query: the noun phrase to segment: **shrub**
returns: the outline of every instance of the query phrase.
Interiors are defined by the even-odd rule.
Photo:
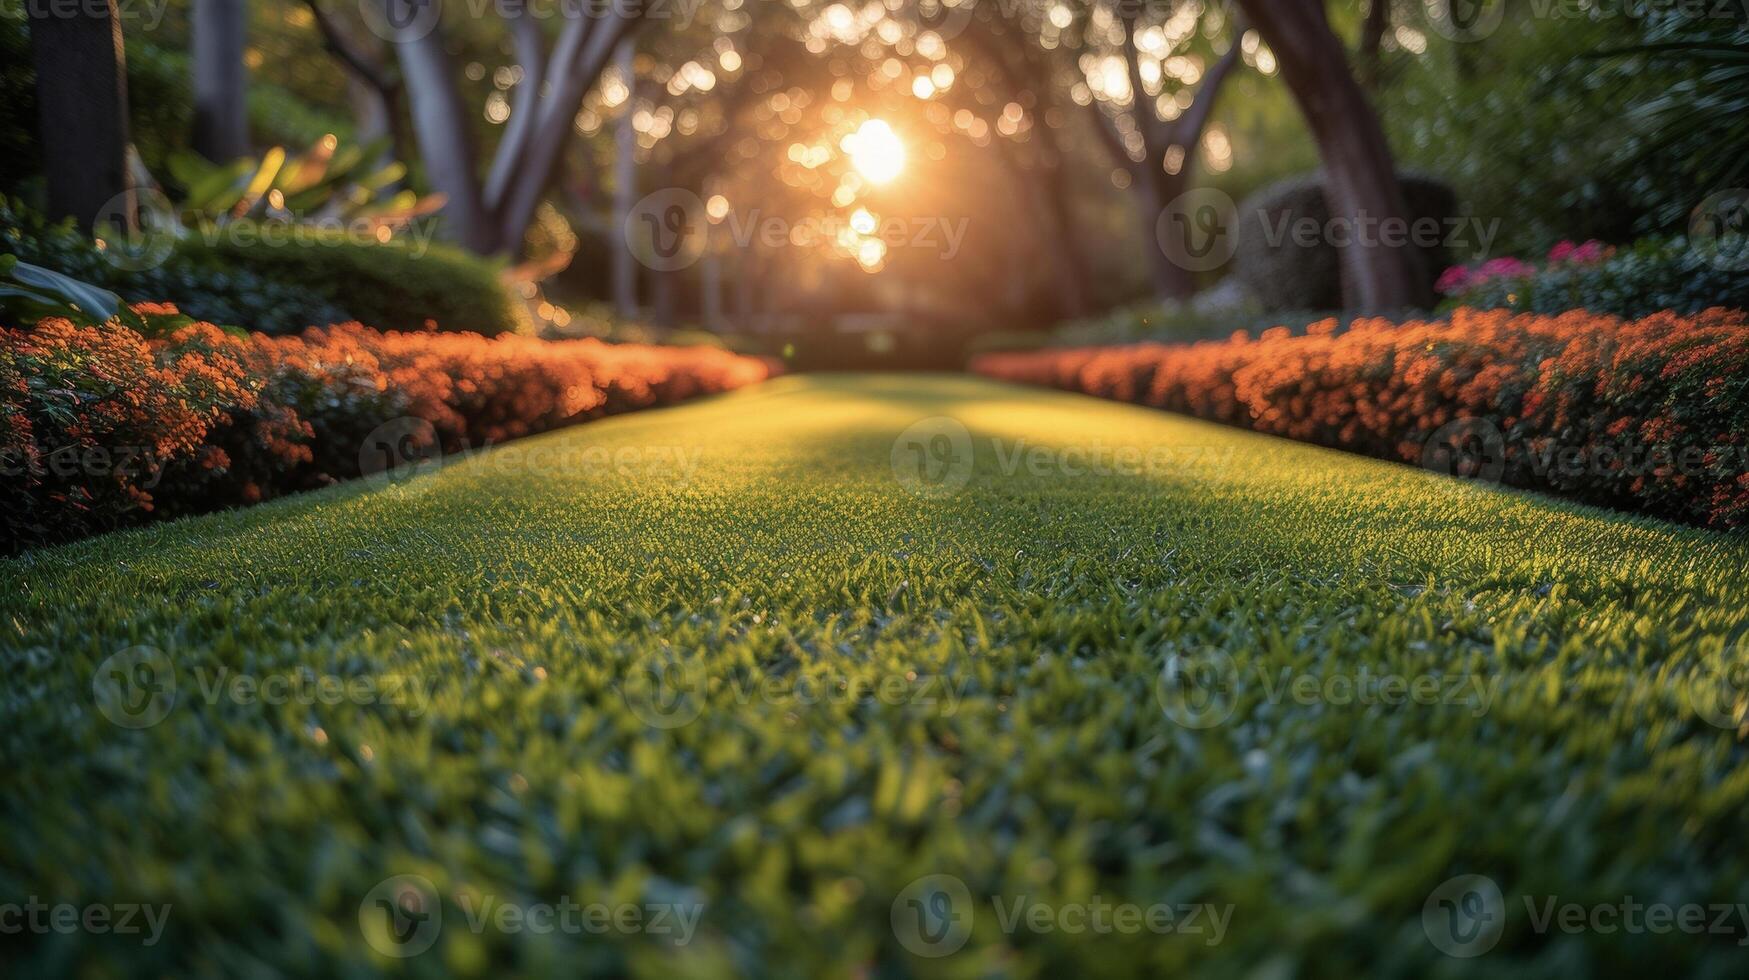
[[[341,310],[347,315],[337,320],[304,319],[290,330],[352,319],[386,331],[418,331],[435,322],[437,329],[463,331],[489,336],[533,330],[526,313],[503,285],[497,264],[445,245],[397,240],[386,244],[361,244],[345,240],[341,233],[310,230],[301,243],[265,245],[237,235],[237,227],[209,246],[198,235],[182,242],[177,255],[192,268],[208,269],[207,274],[238,271],[272,283],[295,284],[322,307]],[[192,306],[190,314],[204,316],[204,312]]]
[[[310,326],[351,320],[346,311],[300,284],[267,279],[246,269],[229,267],[217,261],[193,261],[186,253],[174,253],[168,263],[152,269],[129,271],[114,267],[70,221],[54,222],[0,195],[0,252],[16,255],[20,259],[111,290],[134,302],[163,298],[207,322],[229,325],[248,324],[265,333],[290,333]]]
[[[1047,347],[1097,347],[1148,342],[1176,344],[1229,337],[1236,329],[1258,331],[1281,325],[1298,335],[1310,326],[1333,318],[1345,326],[1360,315],[1330,310],[1297,310],[1269,312],[1243,297],[1230,301],[1211,288],[1187,303],[1148,301],[1114,309],[1103,314],[1063,324],[1048,332],[1002,332],[977,335],[970,346],[972,354],[1010,350],[1034,350]]]
[[[1714,309],[1690,317],[1664,312],[1633,321],[1578,312],[1547,316],[1461,309],[1448,321],[1396,323],[1381,319],[1359,319],[1344,333],[1331,320],[1296,338],[1283,328],[1190,346],[1144,345],[984,355],[972,369],[997,378],[1059,387],[1180,412],[1304,441],[1570,495],[1585,500],[1720,527],[1749,525],[1749,321],[1741,311]]]
[[[1322,235],[1308,245],[1297,240],[1293,230],[1308,222],[1323,230],[1331,216],[1324,196],[1321,172],[1278,182],[1253,194],[1239,205],[1239,222],[1233,273],[1267,310],[1342,308],[1344,288],[1340,249]],[[1412,219],[1440,220],[1440,243],[1423,249],[1430,278],[1450,263],[1444,244],[1445,220],[1457,214],[1456,196],[1449,187],[1433,179],[1406,174],[1399,177]]]
[[[0,328],[0,469],[6,474],[0,505],[6,523],[0,550],[62,540],[146,519],[249,503],[359,475],[366,438],[381,425],[407,417],[425,421],[445,452],[474,448],[606,415],[649,407],[755,383],[777,370],[769,362],[716,349],[612,345],[593,340],[543,341],[521,336],[379,332],[354,323],[309,331],[297,336],[238,335],[189,320],[172,306],[139,304],[134,309],[161,338],[154,339],[115,323],[85,328],[60,317],[44,320],[31,331]]]
[[[430,320],[440,328],[489,335],[533,330],[526,311],[502,284],[496,264],[447,246],[400,241],[369,245],[346,241],[337,233],[305,229],[300,243],[263,244],[249,235],[254,226],[239,221],[210,244],[198,232],[180,241],[164,265],[134,272],[116,267],[70,222],[53,222],[0,195],[0,251],[111,290],[132,302],[170,302],[200,320],[274,334],[289,334],[311,327],[358,320],[386,330],[425,330]]]
[[[243,342],[205,324],[157,344],[120,326],[84,327],[58,317],[43,321],[35,332],[0,331],[0,469],[5,476],[0,508],[6,522],[5,545],[83,534],[110,527],[154,509],[152,492],[168,463],[182,463],[194,471],[225,465],[224,455],[207,441],[207,434],[227,413],[255,408],[261,387],[244,368]]]
[[[1628,248],[1591,256],[1589,261],[1558,258],[1551,252],[1551,261],[1540,268],[1516,259],[1498,259],[1466,273],[1448,271],[1441,284],[1454,306],[1553,314],[1576,309],[1631,318],[1643,317],[1665,310],[1689,315],[1716,306],[1749,310],[1749,275],[1729,269],[1729,263],[1718,263],[1707,249],[1694,247],[1685,238],[1648,239]]]

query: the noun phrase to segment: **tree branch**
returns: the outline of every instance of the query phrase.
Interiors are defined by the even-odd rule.
[[[338,25],[322,8],[317,0],[305,0],[305,4],[310,11],[323,38],[325,48],[364,82],[388,97],[400,89],[400,79],[355,47]]]
[[[1122,16],[1125,29],[1124,55],[1131,86],[1131,117],[1143,139],[1144,151],[1144,166],[1154,168],[1161,166],[1171,140],[1171,132],[1159,118],[1152,106],[1147,103],[1148,98],[1140,74],[1140,52],[1136,41],[1137,17],[1133,7],[1126,7]]]
[[[1382,73],[1381,54],[1382,39],[1389,26],[1391,0],[1370,0],[1369,8],[1362,29],[1357,48],[1358,73],[1363,87],[1375,91]]]
[[[547,58],[539,24],[523,10],[511,20],[509,25],[518,62],[523,70],[523,79],[518,83],[510,118],[502,138],[495,152],[484,190],[484,203],[489,212],[497,213],[516,168],[516,164],[534,129],[542,84],[546,78]],[[573,24],[585,20],[579,17]]]
[[[1134,175],[1138,173],[1143,165],[1131,157],[1127,146],[1116,129],[1114,121],[1100,107],[1096,100],[1088,103],[1086,108],[1092,120],[1092,125],[1101,142],[1107,149],[1114,163],[1123,167]]]
[[[539,116],[524,148],[517,156],[513,177],[509,180],[496,215],[500,247],[513,252],[518,249],[527,224],[573,130],[575,116],[588,90],[597,82],[617,44],[641,22],[641,11],[622,12],[616,4],[613,13],[600,18],[591,29],[576,28],[578,21],[570,22],[554,51],[547,74],[552,81],[551,94],[541,102]]]
[[[1219,95],[1222,85],[1237,63],[1240,47],[1237,40],[1203,77],[1191,106],[1167,129],[1170,139],[1169,145],[1181,147],[1188,156],[1195,148]]]

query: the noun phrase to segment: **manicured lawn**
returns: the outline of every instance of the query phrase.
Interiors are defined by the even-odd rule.
[[[962,377],[785,378],[754,390],[540,436],[405,482],[360,483],[249,510],[113,535],[0,563],[1,902],[171,903],[162,936],[7,935],[19,971],[107,965],[119,973],[241,975],[270,963],[303,975],[482,973],[795,976],[1350,975],[1664,973],[1743,975],[1749,926],[1733,910],[1728,934],[1537,927],[1548,904],[1693,906],[1749,901],[1745,687],[1725,648],[1749,620],[1749,544],[1725,537],[1485,487],[1115,403]],[[894,476],[894,439],[918,420],[944,414],[969,426],[977,467],[963,488],[914,491]],[[1476,959],[1449,958],[1429,939],[1442,881],[1485,874],[1501,888],[1504,935]],[[428,953],[394,960],[365,900],[393,875],[421,875],[442,895],[442,927]],[[472,928],[482,903],[561,903],[638,908],[646,932]],[[106,699],[145,665],[159,665],[159,702]],[[689,943],[649,921],[703,907]],[[1151,471],[1100,476],[1083,470],[1101,459]],[[933,466],[952,440],[914,443]]]

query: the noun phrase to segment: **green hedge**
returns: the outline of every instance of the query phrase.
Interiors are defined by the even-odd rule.
[[[0,197],[0,251],[114,291],[130,302],[170,302],[197,319],[274,334],[295,333],[307,327],[356,320],[381,330],[421,330],[429,319],[445,330],[464,330],[489,335],[532,330],[522,306],[503,287],[496,264],[446,246],[404,244],[370,245],[342,242],[334,236],[306,236],[310,244],[269,246],[264,244],[208,243],[196,235],[184,240],[161,267],[129,272],[111,266],[84,235],[65,222],[51,223],[26,208]]]
[[[381,330],[420,330],[431,320],[442,330],[464,330],[486,335],[533,330],[525,311],[503,286],[497,264],[449,246],[396,241],[382,246],[351,243],[337,233],[306,236],[303,244],[267,245],[236,239],[210,244],[192,239],[179,247],[180,260],[194,266],[249,273],[266,280],[293,285],[322,303],[345,311],[349,317]]]

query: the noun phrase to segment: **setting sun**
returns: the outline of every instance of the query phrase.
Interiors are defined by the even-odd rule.
[[[856,131],[844,137],[841,146],[851,157],[853,166],[868,180],[877,184],[885,184],[897,177],[904,167],[906,159],[906,151],[903,143],[888,123],[880,119],[870,119],[862,124]]]

